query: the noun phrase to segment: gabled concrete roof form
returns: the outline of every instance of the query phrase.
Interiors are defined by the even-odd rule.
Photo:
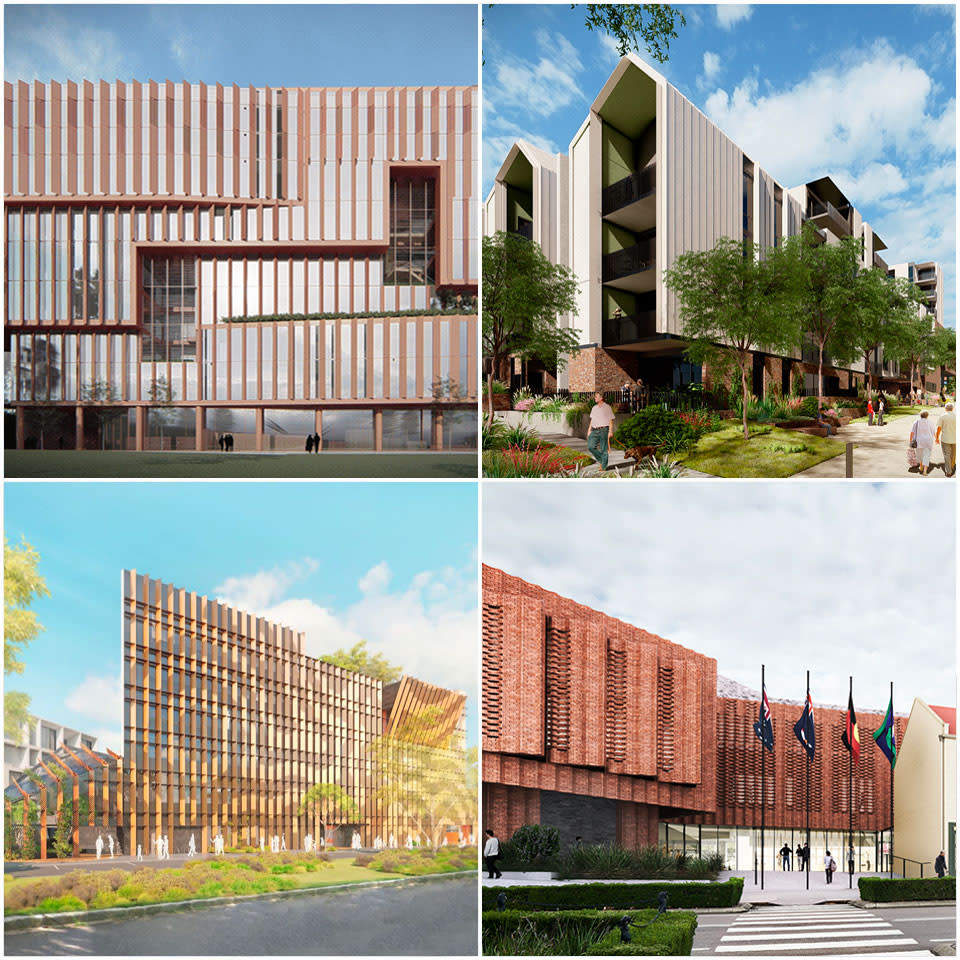
[[[651,68],[631,52],[620,60],[591,106],[591,110],[602,115],[607,107],[607,114],[620,112],[616,105],[610,105],[609,101],[625,78],[629,79],[629,73],[633,70],[637,70],[648,80],[654,84],[667,82],[663,76]],[[656,97],[654,92],[653,103],[654,110],[648,115],[636,113],[636,101],[629,97],[632,102],[624,108],[631,113],[630,123],[626,123],[622,120],[617,124],[616,117],[612,118],[613,125],[632,138],[638,136],[650,121],[654,119],[656,108]]]
[[[532,165],[545,167],[555,172],[557,168],[557,157],[541,149],[522,139],[518,139],[513,145],[495,176],[495,180],[499,181],[503,179],[512,165],[518,154],[523,154]]]

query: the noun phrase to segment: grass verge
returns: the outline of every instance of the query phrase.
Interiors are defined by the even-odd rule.
[[[799,432],[754,424],[750,424],[750,438],[744,441],[741,424],[731,423],[701,437],[692,448],[677,457],[684,467],[721,477],[734,478],[779,478],[788,477],[844,452],[845,442],[832,438],[823,438]]]
[[[441,847],[435,852],[426,849],[414,850],[392,850],[384,851],[374,856],[362,855],[355,860],[357,864],[368,865],[371,869],[392,875],[419,876],[478,868],[478,855],[476,847]]]
[[[312,478],[326,477],[347,478],[476,478],[478,471],[477,453],[456,453],[396,453],[264,454],[174,453],[111,451],[62,451],[6,450],[4,456],[5,475],[9,478]]]

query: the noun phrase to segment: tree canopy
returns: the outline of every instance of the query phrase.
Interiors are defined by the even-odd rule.
[[[362,640],[352,646],[349,650],[339,649],[330,654],[319,657],[323,661],[345,669],[378,679],[385,683],[394,682],[402,677],[403,667],[391,664],[382,654],[372,653],[367,648],[367,640]]]
[[[670,41],[677,38],[677,26],[686,26],[686,18],[679,8],[661,4],[587,4],[586,26],[591,31],[598,30],[608,33],[616,40],[618,53],[622,57],[632,50],[640,52],[642,44],[653,59],[660,63],[666,62],[669,56]]]
[[[895,340],[890,345],[890,349],[901,365],[908,365],[910,369],[909,380],[912,391],[916,372],[922,374],[931,358],[934,344],[934,333],[932,320],[929,315],[914,315],[898,326]]]
[[[575,294],[578,286],[575,276],[569,268],[551,263],[536,243],[514,234],[499,231],[491,237],[483,237],[482,265],[483,269],[482,323],[484,356],[491,360],[494,376],[506,379],[502,369],[510,356],[538,360],[552,370],[563,366],[563,355],[577,347],[579,342],[575,331],[557,326],[560,314],[576,312]]]
[[[4,622],[5,644],[4,671],[5,675],[22,673],[24,669],[23,654],[26,648],[44,628],[38,621],[36,612],[29,608],[36,598],[49,595],[44,578],[37,570],[40,560],[39,552],[24,540],[16,547],[10,546],[5,537],[4,546]],[[4,729],[6,735],[18,741],[22,735],[22,729],[29,719],[29,696],[23,692],[6,691],[4,697]]]
[[[933,334],[930,355],[931,362],[940,368],[940,378],[939,389],[943,389],[947,368],[956,368],[956,332],[955,328],[938,327]]]
[[[796,345],[799,338],[799,322],[796,315],[782,309],[784,282],[779,261],[772,256],[760,260],[758,247],[722,237],[712,250],[686,252],[678,257],[673,266],[664,273],[664,282],[677,293],[683,337],[689,341],[686,353],[696,363],[714,362],[725,349],[731,350],[740,373],[743,393],[743,434],[748,439],[747,410],[750,396],[748,373],[752,365],[752,351],[759,348],[784,351]]]
[[[329,782],[321,782],[308,789],[301,799],[297,812],[299,816],[306,812],[319,815],[325,824],[340,824],[350,822],[356,818],[359,811],[358,805],[340,785]]]

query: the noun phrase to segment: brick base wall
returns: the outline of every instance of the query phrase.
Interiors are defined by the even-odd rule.
[[[502,840],[508,840],[521,825],[540,823],[540,791],[514,786],[485,782],[482,789],[483,817],[483,830],[492,829],[497,837]]]
[[[571,356],[568,368],[568,389],[573,392],[586,392],[619,390],[625,381],[634,382],[639,374],[639,366],[640,354],[632,351],[612,351],[597,347],[587,347],[574,352]]]
[[[656,845],[658,841],[659,809],[652,806],[620,801],[617,806],[617,838],[620,845],[626,848],[646,847]]]

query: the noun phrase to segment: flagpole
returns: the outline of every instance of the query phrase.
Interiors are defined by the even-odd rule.
[[[764,889],[764,865],[765,843],[765,745],[761,737],[761,808],[761,843],[760,876],[761,890]],[[765,684],[765,665],[762,665],[761,703],[760,707],[761,729],[763,729]]]
[[[849,766],[848,822],[848,850],[852,849],[853,807],[853,732],[851,727],[850,735]],[[853,874],[848,851],[847,852],[848,864],[848,873],[849,889],[852,889],[852,882]],[[852,704],[852,676],[849,677],[849,703]],[[850,722],[849,708],[848,710],[848,725]]]
[[[893,879],[893,845],[894,823],[894,764],[891,760],[890,765],[890,835],[889,848],[890,878]],[[893,711],[893,690],[894,684],[891,680],[890,687],[890,698],[891,730],[894,743],[896,738],[895,721]]]
[[[806,846],[808,854],[806,858],[805,868],[806,878],[806,889],[809,890],[810,878],[810,865],[809,861],[810,839],[810,777],[811,767],[809,750],[805,749],[806,757],[807,776],[806,785]],[[805,676],[807,677],[806,690],[807,700],[805,705],[805,709],[809,708],[810,702],[810,672],[808,669]]]

